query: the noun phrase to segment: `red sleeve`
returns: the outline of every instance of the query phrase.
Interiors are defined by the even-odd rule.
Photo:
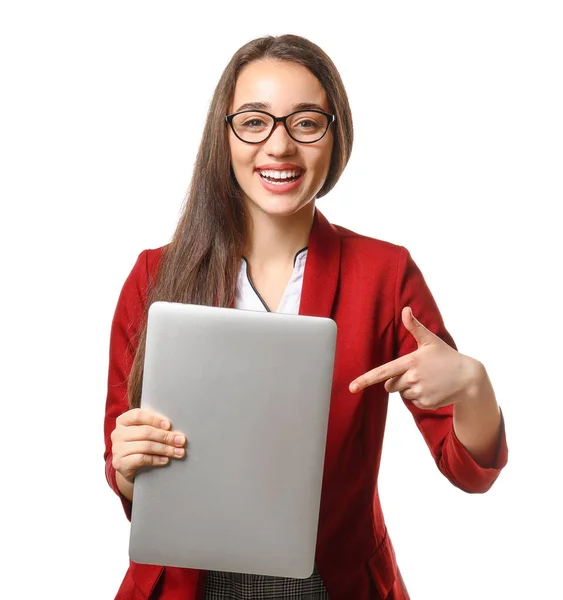
[[[131,502],[120,493],[116,481],[116,472],[112,464],[112,455],[111,434],[115,428],[116,418],[128,410],[127,382],[137,346],[137,337],[144,317],[148,278],[148,251],[143,251],[139,256],[121,291],[112,322],[110,341],[108,384],[104,425],[105,450],[104,454],[106,478],[110,486],[121,499],[127,518],[131,518]]]
[[[410,401],[403,398],[426,442],[439,469],[454,485],[467,492],[480,493],[487,491],[492,485],[507,462],[508,452],[503,419],[499,437],[497,455],[492,467],[486,468],[479,465],[460,442],[455,434],[453,426],[453,406],[449,406],[433,411],[418,408]],[[451,346],[457,350],[455,343],[445,327],[437,305],[419,269],[405,248],[401,248],[398,267],[395,303],[396,358],[417,350],[417,343],[402,323],[401,312],[403,307],[410,305],[416,318],[431,331]]]

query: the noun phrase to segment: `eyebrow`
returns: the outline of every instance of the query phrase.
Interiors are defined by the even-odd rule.
[[[263,102],[249,102],[251,103],[246,103],[240,106],[235,112],[239,112],[245,110],[271,110],[271,104]],[[323,112],[327,112],[324,108],[319,105],[315,103],[301,102],[303,103],[294,104],[292,108],[292,112],[300,110],[319,110]]]

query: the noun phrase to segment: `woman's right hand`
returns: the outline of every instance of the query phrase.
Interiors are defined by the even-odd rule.
[[[137,471],[141,466],[163,466],[167,464],[170,458],[184,458],[186,439],[182,433],[171,431],[171,423],[166,418],[144,409],[136,408],[123,413],[116,420],[116,426],[111,435],[113,457],[112,462],[114,468],[123,478],[127,483],[132,485]]]

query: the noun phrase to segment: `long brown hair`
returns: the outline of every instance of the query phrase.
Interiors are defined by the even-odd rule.
[[[230,306],[234,297],[240,263],[247,232],[247,222],[240,188],[231,169],[228,133],[224,118],[234,95],[235,86],[241,70],[253,61],[264,59],[274,59],[298,63],[308,68],[324,87],[332,110],[336,116],[333,132],[334,139],[330,168],[326,179],[316,198],[322,197],[332,189],[341,175],[350,157],[353,140],[352,117],[345,88],[334,64],[322,49],[305,38],[294,35],[261,37],[246,44],[235,53],[219,80],[210,105],[204,130],[183,212],[171,242],[164,249],[157,277],[148,290],[147,310],[152,302],[160,300],[205,305]],[[146,314],[145,321],[139,334],[137,351],[132,366],[128,383],[129,404],[131,408],[140,406],[146,334]]]

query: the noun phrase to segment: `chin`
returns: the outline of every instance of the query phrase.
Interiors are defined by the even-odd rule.
[[[261,195],[260,197],[254,196],[255,199],[250,199],[249,201],[252,206],[256,207],[264,213],[276,217],[288,217],[294,215],[307,207],[311,205],[312,201],[306,202],[297,198],[279,195],[271,195],[267,197]]]

